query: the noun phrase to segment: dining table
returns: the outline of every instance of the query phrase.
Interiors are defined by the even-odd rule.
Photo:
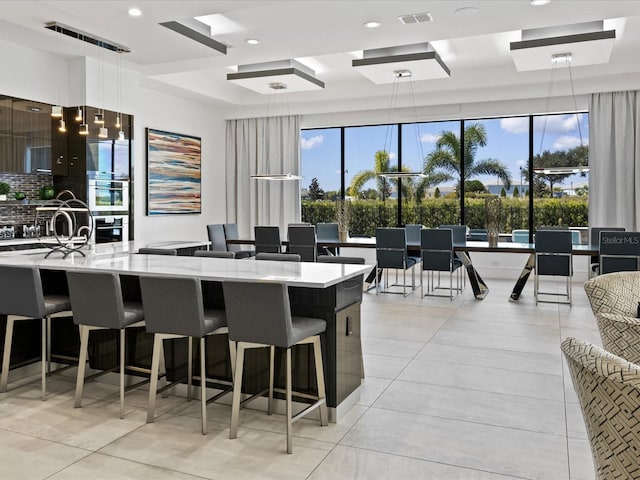
[[[454,243],[454,251],[463,264],[467,273],[474,297],[479,300],[484,299],[489,292],[489,287],[472,263],[471,253],[476,252],[506,254],[529,254],[518,277],[515,282],[509,298],[510,301],[518,301],[531,273],[535,266],[535,243],[502,242],[492,245],[484,241],[467,241],[465,242]],[[341,247],[360,248],[376,248],[376,237],[348,237],[345,241],[321,241],[317,243],[318,248],[337,248]],[[598,255],[599,251],[598,245],[581,244],[572,246],[572,255],[578,255],[593,256]],[[409,255],[420,257],[420,243],[407,242],[407,250]],[[252,239],[227,240],[227,244],[255,244]],[[373,271],[369,278],[374,278],[377,272]],[[282,245],[286,247],[288,241],[283,241]]]

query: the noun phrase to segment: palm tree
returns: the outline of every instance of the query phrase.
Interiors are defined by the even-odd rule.
[[[442,131],[436,143],[436,149],[427,155],[424,166],[425,175],[431,175],[431,183],[441,183],[449,180],[458,179],[456,188],[459,192],[461,182],[480,175],[488,175],[497,177],[501,179],[505,188],[509,188],[511,184],[511,178],[507,168],[500,160],[490,159],[476,160],[477,148],[487,146],[487,136],[485,126],[476,122],[466,127],[464,131],[464,178],[460,179],[460,160],[461,146],[459,138],[453,131]]]
[[[390,166],[389,153],[384,150],[380,150],[375,153],[374,170],[365,170],[358,173],[353,177],[348,193],[352,196],[358,197],[365,183],[370,180],[376,179],[377,187],[383,201],[391,195],[393,185],[397,186],[397,179],[391,179],[378,175],[383,172],[398,172],[397,166]],[[402,190],[404,198],[409,198],[413,189],[411,179],[404,179],[402,183]],[[406,168],[403,168],[402,171],[410,171]]]

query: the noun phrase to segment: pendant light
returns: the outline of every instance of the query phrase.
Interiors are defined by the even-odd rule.
[[[301,180],[301,176],[289,173],[261,174],[251,175],[250,178],[260,180],[278,181]],[[270,110],[271,99],[273,99],[274,115],[276,110],[276,96],[278,91],[282,91],[284,93],[287,89],[287,85],[281,82],[269,83],[269,87],[272,91],[267,103],[267,110],[265,120],[265,125],[268,121]],[[263,137],[263,149],[266,158],[267,147],[266,149],[267,140],[265,134]],[[286,107],[288,112],[289,108],[287,103]]]
[[[75,121],[83,123],[84,117],[82,107],[78,107],[75,118]]]

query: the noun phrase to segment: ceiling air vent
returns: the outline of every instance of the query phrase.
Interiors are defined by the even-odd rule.
[[[430,22],[434,20],[431,14],[427,12],[424,13],[420,13],[398,16],[399,20],[404,24],[412,24]]]
[[[69,26],[56,22],[49,22],[44,27],[48,29],[62,34],[94,45],[112,51],[119,53],[129,53],[130,49],[122,45],[116,43]]]

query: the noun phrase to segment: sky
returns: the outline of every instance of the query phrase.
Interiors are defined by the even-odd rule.
[[[507,168],[515,185],[521,185],[520,166],[526,165],[528,157],[528,141],[529,117],[508,117],[495,119],[467,120],[465,124],[478,123],[485,125],[487,136],[487,145],[478,149],[476,160],[492,159],[501,161]],[[318,178],[320,187],[326,191],[340,189],[340,128],[302,130],[301,135],[301,164],[303,179],[299,185],[306,190],[314,177]],[[373,170],[375,152],[379,150],[389,150],[392,164],[397,164],[398,153],[397,142],[398,135],[397,126],[382,126],[349,127],[345,129],[345,148],[346,186],[350,184],[354,175],[364,170]],[[534,117],[534,155],[546,150],[555,151],[565,150],[581,145],[588,145],[588,114],[562,114]],[[424,157],[436,148],[436,143],[442,131],[454,131],[459,137],[460,121],[445,121],[403,125],[402,138],[403,166],[408,166],[411,171],[421,171]],[[563,182],[565,188],[580,186],[588,183],[588,177],[573,175]],[[499,181],[495,177],[481,176],[475,178],[486,184],[495,184]],[[373,180],[366,183],[364,188],[376,188]],[[451,181],[440,186],[452,186],[457,182]]]

